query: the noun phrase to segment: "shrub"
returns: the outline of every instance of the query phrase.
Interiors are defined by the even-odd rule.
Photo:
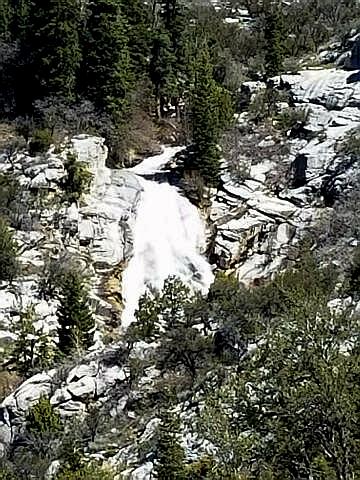
[[[32,138],[29,144],[29,152],[31,156],[35,156],[38,154],[45,153],[49,149],[52,142],[52,138],[51,133],[48,129],[38,129],[33,133]]]
[[[47,434],[60,432],[64,429],[59,415],[51,404],[48,398],[44,396],[42,396],[35,405],[30,408],[27,415],[26,420],[26,427],[28,432],[36,437],[40,437]]]
[[[257,123],[263,122],[267,119],[271,118],[276,114],[278,109],[277,105],[282,99],[280,92],[270,85],[265,90],[258,93],[254,96],[250,104],[249,109],[249,119]]]
[[[0,281],[12,281],[18,273],[19,273],[20,269],[17,257],[18,253],[18,248],[16,243],[13,237],[13,233],[9,228],[5,220],[0,216]]]
[[[283,69],[285,73],[292,74],[296,74],[299,72],[300,68],[300,66],[298,60],[294,57],[287,57],[289,58],[285,58],[283,62]]]
[[[13,471],[12,471],[11,467],[9,467],[6,465],[0,465],[0,480],[17,480],[17,478]]]
[[[194,171],[186,171],[182,180],[181,181],[181,186],[185,193],[186,197],[190,199],[190,201],[197,205],[202,205],[204,199],[205,189],[205,185],[204,180],[198,172]]]
[[[65,182],[64,188],[69,201],[75,201],[79,200],[82,195],[88,191],[91,181],[92,175],[85,164],[78,162],[74,154],[69,154],[65,166],[67,172],[67,176]]]
[[[56,480],[114,480],[115,476],[114,477],[115,473],[110,471],[110,470],[94,464],[82,465],[78,470],[73,470],[70,468],[64,468],[60,471],[56,477]]]
[[[291,108],[287,108],[278,114],[274,117],[275,122],[274,124],[275,128],[276,128],[284,133],[288,132],[290,130],[294,127],[299,124],[304,125],[307,123],[309,116],[309,110],[304,108],[300,109]]]
[[[7,218],[12,217],[12,213],[16,213],[17,209],[17,205],[19,204],[19,199],[21,191],[19,183],[16,178],[12,175],[8,173],[0,173],[0,204],[1,214]]]

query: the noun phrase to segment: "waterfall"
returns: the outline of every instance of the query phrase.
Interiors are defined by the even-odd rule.
[[[140,176],[157,173],[168,162],[179,149],[167,147],[162,154],[145,160],[139,165],[130,170],[137,175],[143,189],[133,233],[134,242],[133,249],[133,255],[123,275],[122,284],[122,290],[125,306],[122,317],[122,325],[126,328],[134,319],[134,315],[140,296],[148,289],[161,289],[164,281],[169,275],[177,276],[193,289],[206,292],[213,280],[213,276],[210,266],[205,258],[201,253],[205,248],[206,239],[204,223],[196,207],[189,202],[175,186],[146,179]]]

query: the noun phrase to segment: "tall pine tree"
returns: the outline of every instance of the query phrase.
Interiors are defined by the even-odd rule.
[[[98,0],[88,4],[88,17],[84,36],[82,74],[82,88],[86,96],[93,101],[96,107],[110,115],[113,121],[117,124],[125,122],[129,107],[129,95],[133,85],[133,74],[131,68],[126,21],[121,11],[121,0]]]
[[[148,73],[148,58],[150,54],[150,44],[151,30],[149,6],[144,3],[143,0],[134,0],[130,1],[126,0],[121,0],[121,10],[122,14],[126,20],[127,27],[128,45],[132,68],[134,69],[137,78],[142,77]]]
[[[185,453],[178,440],[179,432],[179,421],[174,415],[167,411],[164,411],[161,416],[162,420],[159,426],[157,434],[156,456],[157,460],[156,473],[156,477],[160,480],[186,480],[185,459]]]
[[[213,67],[211,63],[208,49],[205,45],[200,52],[196,65],[195,80],[191,102],[192,120],[192,133],[194,148],[194,154],[189,165],[190,169],[198,170],[206,182],[210,186],[217,186],[220,176],[220,153],[218,145],[221,135],[231,120],[232,112],[232,106],[229,93],[222,87],[216,83],[213,77]]]
[[[265,23],[264,27],[265,47],[265,69],[267,77],[271,77],[280,73],[283,65],[284,49],[284,34],[283,15],[279,5],[267,5],[265,12]]]
[[[63,354],[67,354],[74,350],[87,349],[92,345],[95,322],[89,307],[87,292],[82,277],[75,271],[69,271],[64,276],[61,282],[59,296],[60,304],[58,310],[58,321],[60,326],[58,331],[59,339],[59,349]]]
[[[179,101],[184,92],[186,64],[186,49],[185,49],[188,20],[187,19],[187,10],[184,3],[174,0],[165,0],[160,2],[160,12],[157,20],[155,32],[153,36],[150,66],[150,77],[154,86],[154,92],[158,106],[158,116],[163,117],[166,115],[165,108],[169,102],[176,108],[179,117]]]
[[[48,96],[57,96],[69,100],[73,99],[75,95],[76,79],[80,63],[80,51],[78,34],[80,14],[80,5],[78,0],[49,0],[45,2],[38,0],[33,0],[30,4],[29,11],[27,15],[27,25],[21,44],[21,59],[25,67],[19,71],[21,75],[26,74],[28,89],[23,88],[23,78],[18,78],[19,102],[22,108],[29,111],[34,100],[44,98]],[[26,90],[22,94],[21,89]]]

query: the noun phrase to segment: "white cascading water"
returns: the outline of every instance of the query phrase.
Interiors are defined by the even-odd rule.
[[[213,280],[213,275],[209,264],[200,252],[204,250],[206,241],[205,226],[196,207],[185,198],[177,188],[166,183],[161,183],[151,180],[147,180],[139,175],[153,174],[159,171],[174,155],[180,149],[176,148],[166,148],[162,154],[145,160],[139,165],[130,170],[140,176],[138,177],[144,189],[138,209],[133,235],[134,239],[133,256],[124,272],[122,280],[123,297],[125,302],[125,306],[122,317],[122,326],[125,328],[135,320],[134,314],[140,297],[148,289],[161,289],[166,278],[171,275],[177,276],[193,289],[206,292]]]

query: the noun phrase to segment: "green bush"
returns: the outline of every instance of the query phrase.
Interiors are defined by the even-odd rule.
[[[79,200],[82,195],[88,191],[91,181],[92,175],[85,164],[78,162],[74,154],[69,154],[65,166],[67,172],[67,176],[65,182],[64,188],[69,201],[75,201]]]
[[[16,243],[13,237],[13,234],[4,218],[0,217],[0,281],[12,281],[19,272],[20,268],[17,257],[18,253],[18,248]]]
[[[286,99],[282,94],[271,85],[264,90],[257,93],[252,100],[249,107],[249,119],[257,123],[260,123],[265,121],[270,118],[274,117],[277,112],[278,108],[277,103]]]
[[[26,425],[27,431],[35,437],[41,437],[48,434],[55,434],[63,430],[63,426],[59,415],[51,404],[48,398],[42,396],[34,406],[29,409],[26,419]]]
[[[31,140],[29,144],[29,152],[31,156],[35,156],[35,155],[47,152],[52,142],[52,137],[51,132],[47,129],[37,129],[33,134]]]
[[[14,176],[9,173],[0,173],[0,207],[2,215],[8,218],[12,217],[13,215],[17,213],[18,207],[20,200],[21,189],[18,180]]]
[[[277,114],[274,118],[275,122],[273,126],[284,133],[285,133],[292,129],[295,125],[300,124],[305,125],[308,120],[309,116],[309,111],[306,109],[302,109],[288,108]]]
[[[11,469],[6,466],[1,466],[0,464],[0,480],[17,480],[16,476],[15,475],[12,471]]]
[[[66,468],[62,469],[60,473],[56,476],[56,480],[114,480],[115,476],[115,473],[109,470],[93,464],[83,465],[80,469],[74,471],[70,469]]]

